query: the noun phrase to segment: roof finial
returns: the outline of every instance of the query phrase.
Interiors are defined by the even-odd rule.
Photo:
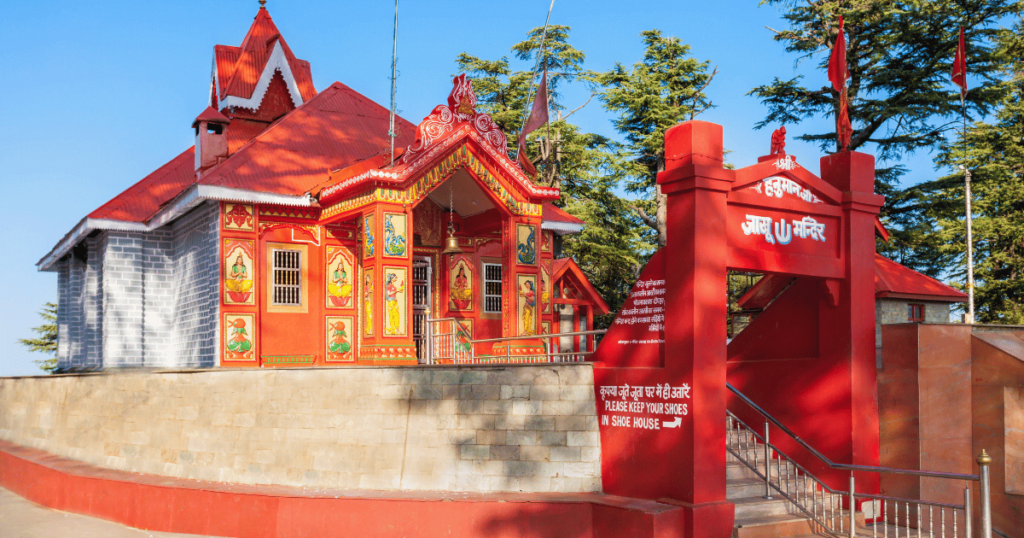
[[[266,0],[259,0],[260,6],[261,4],[261,9],[265,9]]]

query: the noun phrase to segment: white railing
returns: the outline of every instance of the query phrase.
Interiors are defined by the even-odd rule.
[[[606,330],[579,331],[575,332],[481,339],[470,339],[470,332],[458,318],[427,319],[424,333],[425,345],[421,346],[420,362],[424,364],[517,364],[540,363],[570,363],[583,361],[594,351],[562,351],[558,342],[562,337],[591,337],[605,334]],[[544,348],[536,353],[513,353],[514,344],[535,342],[541,340]],[[490,344],[492,351],[489,355],[477,352],[480,344]],[[493,353],[494,344],[506,343],[503,352]],[[597,347],[593,345],[589,345],[590,350]]]

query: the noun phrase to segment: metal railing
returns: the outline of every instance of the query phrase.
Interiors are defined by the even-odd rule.
[[[865,537],[869,531],[872,537],[912,538],[914,532],[918,538],[935,538],[937,528],[939,538],[947,538],[947,521],[951,529],[952,538],[958,538],[958,528],[963,525],[965,538],[972,538],[972,510],[970,481],[980,481],[981,537],[992,538],[989,475],[990,457],[983,451],[977,460],[979,467],[979,475],[924,471],[835,463],[807,443],[788,428],[728,383],[727,388],[764,418],[763,435],[728,410],[726,418],[727,432],[726,450],[765,482],[765,498],[771,498],[773,490],[794,505],[826,533],[834,536],[854,538],[857,534],[856,499],[872,503],[874,522],[859,529]],[[964,488],[964,505],[893,497],[856,492],[854,472],[906,475],[969,482]],[[769,425],[773,425],[831,469],[850,471],[849,491],[834,489],[808,471],[770,441]],[[845,497],[847,509],[842,509]]]
[[[582,362],[587,356],[592,355],[594,351],[561,351],[559,344],[551,342],[555,338],[600,335],[606,334],[606,330],[579,331],[575,332],[481,339],[469,339],[470,332],[458,318],[427,319],[424,337],[427,343],[421,348],[425,350],[419,361],[426,364],[510,364]],[[512,354],[513,343],[543,340],[543,351],[536,353]],[[492,344],[492,350],[495,343],[506,343],[503,353],[485,355],[477,353],[477,344]]]

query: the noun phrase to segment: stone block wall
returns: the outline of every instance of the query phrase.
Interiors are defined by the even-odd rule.
[[[600,441],[594,397],[592,365],[533,365],[493,367],[364,367],[278,370],[233,369],[162,373],[81,374],[24,378],[0,378],[0,438],[103,467],[183,478],[250,484],[274,484],[349,489],[490,492],[600,492]]]
[[[62,369],[108,367],[210,367],[217,363],[219,298],[217,289],[219,274],[218,255],[217,202],[206,202],[173,223],[151,232],[104,231],[85,239],[85,263],[72,255],[58,263],[58,364]]]
[[[219,318],[219,205],[215,202],[206,202],[172,224],[173,240],[171,259],[174,277],[173,292],[173,323],[172,344],[175,365],[182,367],[211,367],[218,364]]]

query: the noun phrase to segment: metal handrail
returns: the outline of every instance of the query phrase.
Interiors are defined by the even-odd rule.
[[[604,334],[608,331],[605,329],[600,330],[580,331],[565,333],[561,333],[543,334],[520,336],[504,337],[484,339],[470,340],[471,343],[480,343],[506,341],[527,340],[545,338],[543,339],[548,339],[556,337],[571,336],[578,336]]]
[[[727,382],[726,387],[735,394],[743,401],[782,431],[832,469],[862,472],[872,472],[909,475],[925,477],[979,481],[981,476],[974,474],[964,474],[904,469],[836,463],[831,460],[807,443],[792,431],[734,387]]]
[[[928,525],[933,523],[933,508],[940,508],[941,538],[945,538],[945,509],[950,509],[953,520],[953,538],[957,536],[957,510],[964,512],[965,538],[972,538],[972,516],[971,487],[964,488],[964,505],[959,505],[930,501],[907,499],[855,492],[854,472],[871,472],[980,482],[980,503],[981,535],[986,538],[991,538],[992,532],[991,517],[989,467],[992,459],[983,450],[977,459],[980,471],[978,475],[950,473],[835,463],[808,444],[778,420],[727,382],[727,388],[765,419],[763,437],[730,411],[726,410],[727,428],[727,450],[765,481],[766,498],[771,498],[771,489],[775,489],[807,515],[812,513],[798,501],[783,491],[782,462],[786,460],[787,490],[790,484],[789,471],[792,464],[794,480],[799,480],[799,470],[811,479],[811,483],[820,487],[822,492],[821,504],[823,519],[825,509],[824,494],[826,490],[832,495],[849,495],[849,524],[847,531],[849,538],[856,538],[855,505],[857,498],[882,501],[882,512],[888,514],[886,502],[892,502],[895,510],[894,523],[897,528],[896,538],[899,538],[899,502],[904,504],[904,524],[909,538],[911,503],[917,509],[917,525],[919,537],[922,521],[921,506],[928,506]],[[836,490],[813,475],[769,441],[769,424],[773,424],[831,469],[850,471],[848,492]],[[812,498],[813,519],[824,527],[830,534],[843,533],[843,518],[840,506],[839,529],[835,528],[834,505],[831,526],[817,518],[817,500]],[[733,421],[740,426],[739,432],[745,437],[739,439],[753,439],[753,465],[745,459],[752,449],[749,443],[740,440],[734,451],[732,444]],[[757,440],[764,442],[764,459],[765,473],[760,473],[757,467]],[[779,472],[777,484],[772,482],[771,471],[772,459],[777,459]],[[872,537],[877,537],[877,520],[872,526]],[[887,538],[887,524],[883,522],[883,538]],[[777,458],[771,458],[773,449]],[[745,452],[741,457],[739,450]]]
[[[574,357],[573,362],[578,362],[580,357],[585,357],[594,353],[594,351],[581,351],[553,352],[550,340],[554,338],[597,335],[605,334],[608,330],[600,330],[578,331],[562,333],[512,336],[482,339],[467,339],[459,341],[469,347],[469,361],[475,361],[484,357],[489,361],[500,359],[502,355],[476,356],[476,344],[533,340],[543,340],[545,349],[543,355],[550,361],[555,357]],[[456,357],[455,342],[456,336],[459,332],[456,327],[464,334],[469,334],[468,330],[459,318],[450,317],[425,320],[427,328],[425,336],[427,340],[426,351],[426,360],[429,364],[435,361],[435,348],[434,339],[438,337],[450,337],[451,354],[450,360],[457,361],[465,360]],[[437,333],[432,332],[434,325],[444,322],[453,322],[451,332]],[[519,361],[524,358],[510,355],[511,347],[507,347],[504,358],[510,361]],[[437,357],[442,360],[448,360],[450,357]],[[447,349],[448,344],[442,343]]]

